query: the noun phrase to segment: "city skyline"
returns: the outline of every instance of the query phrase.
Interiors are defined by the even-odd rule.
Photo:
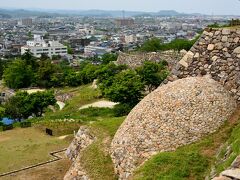
[[[124,0],[113,2],[109,0],[99,0],[101,1],[91,0],[86,1],[80,0],[70,0],[66,1],[58,0],[50,0],[52,1],[44,0],[10,0],[6,1],[0,0],[1,8],[6,8],[29,9],[44,9],[67,10],[88,10],[92,9],[107,10],[120,10],[133,11],[156,12],[162,10],[175,10],[181,13],[199,13],[213,15],[240,15],[240,0],[210,0],[212,1],[204,0],[194,0],[194,2],[190,0],[181,0],[181,2],[178,0],[161,1],[153,0],[149,0],[146,2],[139,3],[139,1],[135,0],[128,1]]]

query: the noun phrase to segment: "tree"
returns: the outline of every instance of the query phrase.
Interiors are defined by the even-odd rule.
[[[141,80],[140,76],[136,74],[136,72],[132,70],[127,70],[121,72],[114,77],[113,82],[111,86],[103,90],[106,97],[115,102],[119,102],[122,104],[127,104],[131,106],[132,107],[136,105],[140,100],[142,97],[142,93],[144,90],[144,84]]]
[[[96,65],[94,65],[90,63],[88,63],[88,64],[84,66],[84,68],[79,72],[79,74],[80,72],[79,77],[81,77],[81,81],[83,84],[87,84],[92,82],[93,80],[97,78],[97,76],[95,72],[97,71],[99,67]]]
[[[52,64],[50,60],[46,60],[44,61],[40,61],[39,63],[39,67],[36,75],[37,77],[37,84],[42,87],[51,87],[54,85],[51,83],[51,79],[53,75],[53,74],[61,72],[60,71],[60,70],[56,65]]]
[[[52,105],[56,104],[56,99],[55,99],[53,91],[46,91],[42,92],[39,92],[30,94],[29,97],[31,99],[31,103],[33,110],[32,108],[32,113],[37,117],[41,117],[43,113],[45,108],[46,108],[50,105]]]
[[[40,59],[40,60],[44,60],[42,61],[47,60],[49,59],[49,58],[48,54],[44,53],[42,53]]]
[[[103,64],[107,64],[113,61],[116,61],[118,57],[118,55],[116,54],[111,53],[107,53],[103,55],[101,59]]]
[[[34,71],[35,69],[36,71],[37,65],[38,67],[37,60],[36,59],[30,51],[29,49],[27,50],[26,51],[21,57],[21,59],[25,61],[27,65],[30,65]]]
[[[5,115],[5,109],[6,108],[0,107],[0,122]]]
[[[32,116],[32,109],[33,109],[31,104],[31,100],[28,96],[28,93],[26,92],[17,92],[15,95],[8,99],[8,100],[4,106],[6,110],[6,115],[11,118],[20,121],[21,119],[25,119],[28,118],[31,114]]]
[[[109,63],[109,64],[101,66],[96,72],[97,77],[100,90],[102,90],[102,94],[104,95],[104,89],[106,89],[111,86],[114,80],[114,76],[124,70],[128,68],[127,67],[126,65],[122,65],[118,66],[113,63]]]
[[[4,69],[4,64],[2,60],[0,58],[0,79],[2,79],[2,77]]]
[[[140,49],[141,51],[150,52],[154,52],[158,51],[161,47],[161,40],[157,38],[153,38],[149,40],[148,40],[144,43]]]
[[[33,83],[34,77],[34,73],[31,66],[26,64],[26,62],[18,59],[19,60],[16,60],[5,69],[4,72],[3,77],[5,82],[8,87],[15,89],[24,88],[28,87]]]
[[[140,67],[136,69],[137,72],[140,76],[142,80],[145,84],[146,85],[149,92],[153,91],[155,89],[165,80],[168,75],[169,74],[166,66],[162,63],[156,63],[148,61],[146,61],[143,66]]]
[[[77,72],[72,71],[68,73],[67,74],[65,78],[65,81],[68,86],[78,86],[82,84],[80,83],[82,83],[80,74]]]
[[[49,105],[53,105],[57,102],[52,91],[47,91],[43,92],[40,92],[29,94],[26,92],[18,92],[8,100],[4,106],[6,110],[5,114],[9,117],[16,120],[20,121],[22,119],[27,119],[29,116],[34,115],[37,117],[43,116],[41,115],[43,114],[45,107],[46,109]]]

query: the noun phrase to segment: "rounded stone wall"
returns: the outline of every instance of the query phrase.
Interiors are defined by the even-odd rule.
[[[169,151],[173,151],[177,148],[184,145],[189,144],[198,140],[202,137],[217,130],[232,113],[236,108],[236,103],[228,91],[224,89],[221,85],[206,75],[205,77],[194,77],[177,80],[162,86],[144,98],[130,113],[115,135],[111,145],[111,156],[115,166],[115,172],[119,175],[119,179],[127,179],[137,167],[147,160],[153,155],[159,152]]]

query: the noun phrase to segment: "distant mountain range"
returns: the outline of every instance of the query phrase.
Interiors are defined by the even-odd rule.
[[[131,11],[110,10],[55,10],[35,9],[0,9],[0,17],[4,18],[17,17],[22,17],[43,16],[48,16],[52,17],[61,16],[87,16],[108,17],[115,17],[115,18],[119,17],[123,17],[123,13],[125,17],[146,16],[163,16],[161,17],[168,16],[185,16],[202,15],[197,13],[193,14],[179,13],[179,12],[172,10],[162,10],[158,12],[151,12]]]

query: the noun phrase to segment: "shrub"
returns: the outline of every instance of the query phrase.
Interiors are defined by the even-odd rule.
[[[113,110],[114,114],[115,117],[119,117],[128,115],[132,108],[133,107],[128,104],[119,104],[115,105],[115,106]]]

